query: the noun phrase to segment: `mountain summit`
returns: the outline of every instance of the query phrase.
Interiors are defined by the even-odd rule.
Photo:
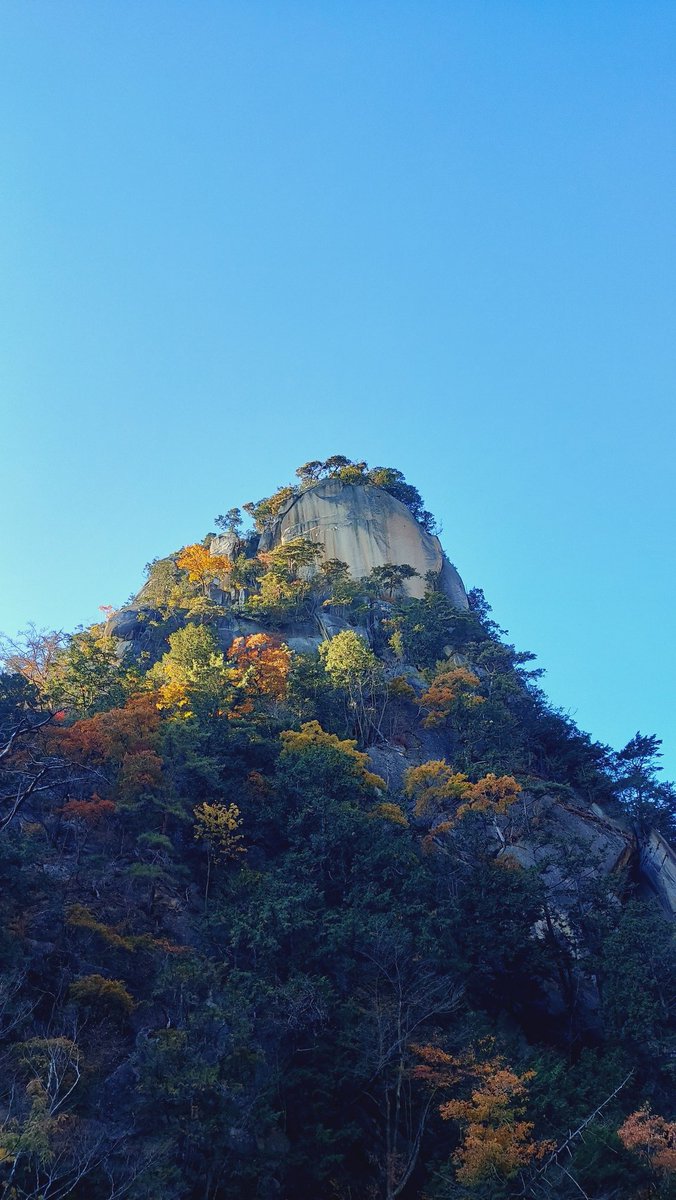
[[[265,552],[299,537],[308,538],[323,548],[323,560],[344,561],[353,579],[368,578],[374,570],[389,565],[410,565],[416,574],[402,580],[401,591],[405,596],[421,598],[429,587],[428,576],[433,575],[438,590],[459,608],[468,608],[467,596],[460,576],[444,554],[438,537],[426,530],[403,502],[380,487],[370,484],[345,483],[339,478],[327,478],[291,498],[270,523],[261,536],[260,550]]]
[[[674,1196],[673,1037],[676,790],[659,777],[660,739],[639,733],[619,752],[599,744],[547,701],[531,654],[508,644],[479,589],[466,590],[444,553],[418,491],[393,468],[371,468],[338,455],[299,467],[297,482],[215,519],[218,529],[150,564],[141,592],[104,622],[69,635],[32,629],[4,646],[0,694],[0,1189],[6,1200],[399,1200],[505,1200],[518,1196],[628,1200]]]

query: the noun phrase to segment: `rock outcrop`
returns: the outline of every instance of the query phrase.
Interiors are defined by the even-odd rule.
[[[666,911],[672,916],[676,917],[676,854],[670,845],[657,830],[653,829],[644,841],[641,850],[641,868],[644,875],[658,895]]]
[[[468,608],[467,596],[460,576],[445,555],[438,538],[426,532],[404,504],[379,487],[367,484],[347,484],[337,479],[325,479],[293,498],[261,536],[260,550],[268,550],[298,537],[305,537],[323,545],[325,559],[337,559],[347,564],[355,580],[369,575],[373,568],[387,564],[410,564],[419,574],[404,583],[405,594],[420,599],[426,592],[426,573],[432,572],[439,577],[439,587],[457,608]]]

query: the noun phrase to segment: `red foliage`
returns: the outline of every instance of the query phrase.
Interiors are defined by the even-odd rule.
[[[55,731],[60,751],[70,757],[101,762],[109,760],[120,763],[127,754],[154,748],[162,717],[157,707],[157,699],[154,691],[132,695],[123,707],[115,708],[78,721],[69,728]]]
[[[95,792],[89,800],[69,800],[60,811],[63,817],[80,820],[91,826],[96,826],[115,812],[115,803],[108,799],[102,799]]]

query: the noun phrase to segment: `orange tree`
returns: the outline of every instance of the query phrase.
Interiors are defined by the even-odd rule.
[[[442,724],[454,714],[474,708],[483,703],[484,698],[476,693],[480,685],[479,677],[464,667],[457,667],[452,669],[441,671],[434,679],[427,690],[420,698],[421,707],[429,711],[423,723],[426,728],[433,728]]]
[[[497,1186],[501,1180],[512,1178],[552,1150],[553,1143],[534,1138],[534,1122],[526,1120],[527,1084],[535,1077],[533,1070],[518,1074],[499,1053],[479,1058],[472,1049],[459,1056],[454,1056],[433,1045],[414,1046],[420,1064],[413,1070],[413,1075],[435,1091],[453,1091],[461,1095],[442,1102],[438,1110],[443,1120],[457,1122],[460,1142],[452,1157],[457,1181],[469,1189],[493,1180]]]
[[[428,837],[435,839],[451,830],[466,816],[474,815],[487,821],[500,842],[505,841],[497,819],[506,814],[521,792],[521,786],[511,775],[497,776],[491,772],[473,784],[465,773],[456,772],[443,760],[431,760],[404,772],[404,794],[415,802],[414,816],[427,826]]]
[[[286,698],[292,658],[292,653],[287,646],[278,639],[263,633],[235,638],[228,652],[229,677],[239,698],[230,713],[231,717],[247,716],[255,711],[257,700],[259,707],[282,701]]]

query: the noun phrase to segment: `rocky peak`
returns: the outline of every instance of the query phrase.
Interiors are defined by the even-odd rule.
[[[354,580],[368,576],[373,568],[389,564],[409,564],[419,574],[404,582],[404,591],[409,597],[421,598],[426,592],[426,575],[431,572],[438,576],[440,588],[456,607],[468,608],[467,595],[461,578],[444,553],[438,537],[427,533],[404,504],[381,488],[367,483],[353,484],[329,477],[319,482],[292,498],[261,535],[260,550],[270,550],[295,538],[304,537],[321,544],[326,559],[337,559],[347,564]]]

